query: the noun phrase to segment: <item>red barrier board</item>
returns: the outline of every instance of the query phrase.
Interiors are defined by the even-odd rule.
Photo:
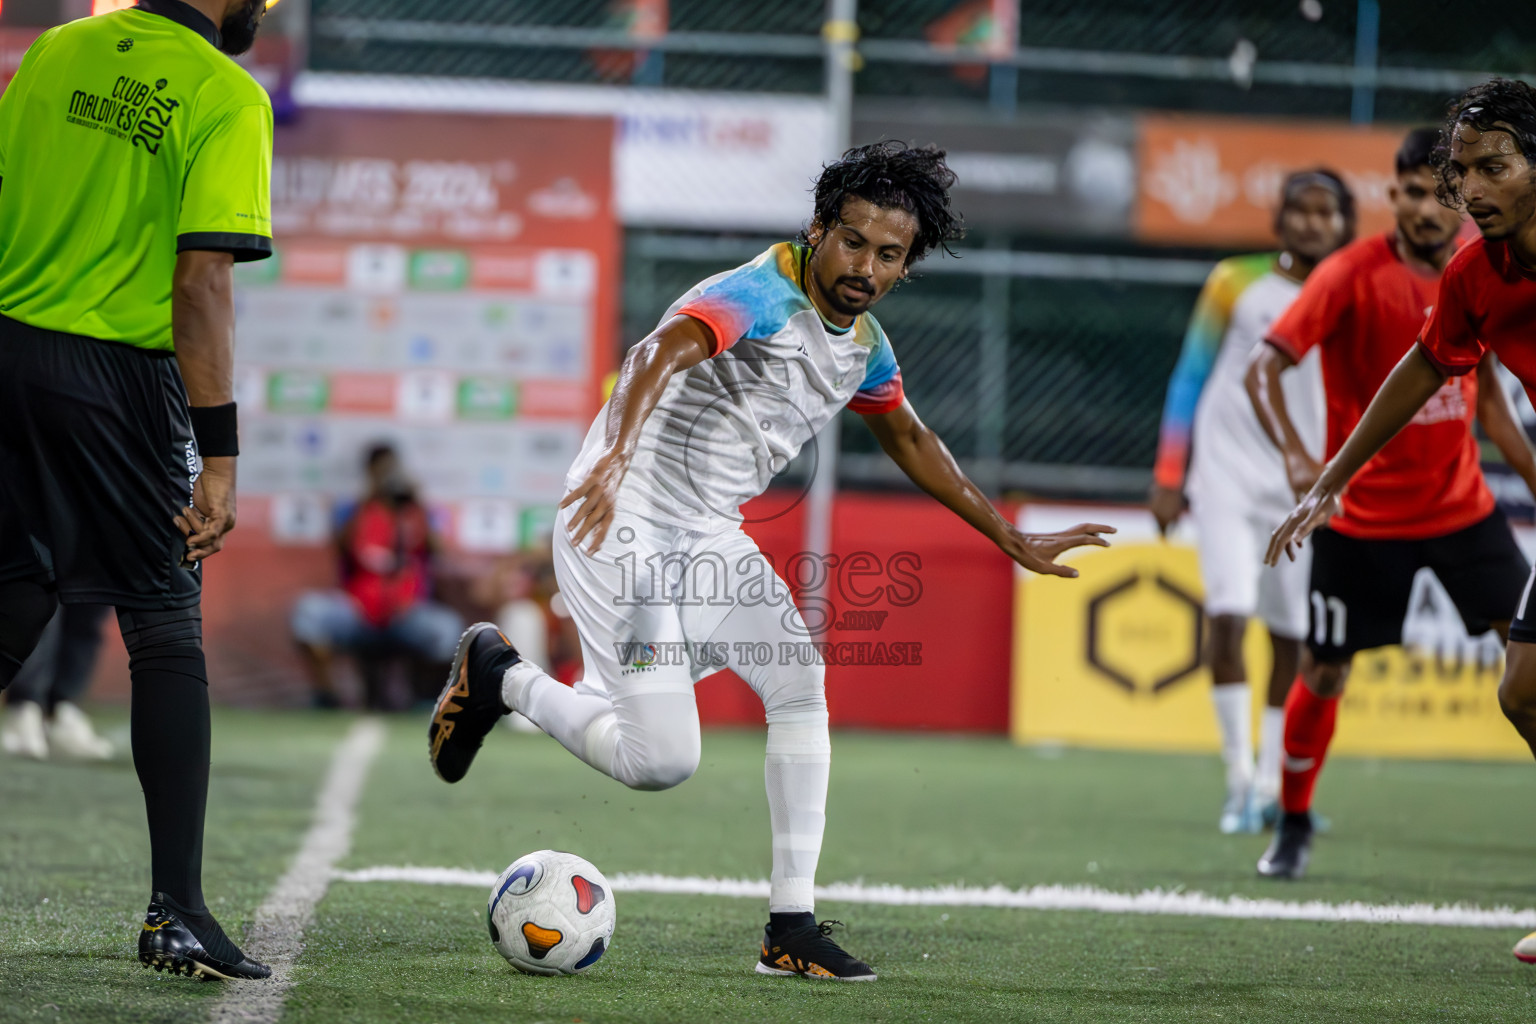
[[[788,502],[772,493],[744,506],[748,532],[772,559],[781,576],[820,580],[814,588],[796,587],[802,609],[810,601],[825,602],[836,625],[825,638],[844,663],[830,664],[826,676],[830,716],[834,727],[1000,733],[1008,728],[1013,565],[992,543],[927,496],[842,493],[834,503],[832,555],[819,578],[802,552],[803,504],[776,518],[750,523],[758,506],[780,510]],[[714,724],[762,723],[762,704],[743,681],[727,670],[702,681],[696,689],[702,721]],[[921,663],[909,665],[914,647]]]
[[[1012,563],[990,543],[929,497],[842,493],[834,505],[833,556],[838,561],[815,588],[799,588],[798,601],[827,600],[840,626],[826,637],[853,662],[828,666],[827,684],[831,720],[835,727],[1001,733],[1008,728],[1013,578]],[[288,640],[288,614],[295,596],[306,588],[332,585],[334,560],[326,548],[274,547],[265,541],[269,508],[263,501],[241,506],[241,523],[225,550],[208,563],[204,613],[212,692],[220,702],[253,705],[298,702],[306,692],[300,666]],[[762,723],[762,705],[754,693],[731,672],[721,672],[702,681],[696,689],[702,721],[716,725]],[[749,532],[782,573],[801,551],[802,509],[798,507],[779,517],[750,525]],[[111,700],[127,697],[127,670],[121,644],[114,635],[105,646],[95,696]],[[890,664],[895,646],[918,647],[920,664]],[[787,502],[771,493],[758,501],[783,507]],[[801,580],[811,580],[807,560],[800,558]],[[847,599],[866,600],[878,590],[876,599],[858,608]],[[885,663],[880,663],[878,644],[885,644]]]

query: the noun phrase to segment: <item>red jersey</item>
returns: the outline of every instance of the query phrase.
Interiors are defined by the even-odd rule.
[[[1436,298],[1439,276],[1409,267],[1399,257],[1392,232],[1352,243],[1325,259],[1311,274],[1297,299],[1270,329],[1266,339],[1298,362],[1313,347],[1320,346],[1327,409],[1326,458],[1332,458],[1353,430],[1386,377],[1414,343]],[[1331,520],[1330,527],[1347,536],[1364,539],[1420,539],[1454,533],[1492,514],[1495,501],[1481,473],[1478,447],[1471,429],[1477,398],[1475,374],[1451,377],[1406,427],[1355,475],[1342,498],[1343,512]]]
[[[1519,380],[1529,395],[1536,394],[1536,296],[1536,274],[1521,267],[1505,242],[1486,242],[1480,238],[1462,248],[1450,262],[1441,281],[1436,306],[1419,339],[1426,357],[1447,375],[1464,375],[1474,368],[1490,348]]]

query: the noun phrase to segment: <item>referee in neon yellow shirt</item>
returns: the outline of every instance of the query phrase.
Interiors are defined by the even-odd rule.
[[[132,747],[146,805],[151,843],[152,896],[138,948],[144,966],[216,978],[265,978],[271,971],[236,948],[209,912],[201,888],[201,856],[210,754],[209,708],[200,616],[200,561],[219,550],[235,519],[236,420],[232,376],[234,329],[232,263],[270,256],[271,106],[265,91],[228,57],[251,47],[266,0],[143,0],[136,7],[54,28],[34,42],[0,101],[0,689],[12,680],[60,602],[114,604],[130,658]]]

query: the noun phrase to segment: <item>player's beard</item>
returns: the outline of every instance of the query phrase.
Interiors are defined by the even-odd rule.
[[[845,316],[859,316],[874,302],[875,292],[864,278],[852,277],[841,277],[835,280],[830,290],[822,289],[828,302],[838,314]],[[868,300],[855,306],[845,301],[838,289],[844,284],[849,284],[855,292],[868,296]]]
[[[244,4],[232,14],[226,17],[220,26],[220,49],[228,55],[235,56],[246,53],[253,45],[260,23],[265,11],[267,0],[245,0]]]
[[[1427,263],[1435,263],[1443,251],[1455,241],[1456,230],[1444,231],[1439,225],[1427,224],[1418,224],[1416,232],[1402,231],[1402,236],[1409,250],[1415,258]]]

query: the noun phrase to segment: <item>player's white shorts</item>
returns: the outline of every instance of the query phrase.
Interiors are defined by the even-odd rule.
[[[810,658],[819,666],[820,658],[807,644],[822,637],[810,635],[789,590],[751,538],[737,527],[704,534],[617,510],[597,555],[587,554],[590,537],[584,538],[579,551],[571,547],[567,526],[579,503],[560,512],[551,551],[560,591],[580,634],[585,673],[577,691],[601,693],[616,701],[639,694],[690,693],[695,682],[724,668],[732,668],[762,694],[770,676],[793,677],[773,668]]]
[[[1233,493],[1190,494],[1191,512],[1205,593],[1205,608],[1208,615],[1234,615],[1260,618],[1275,634],[1300,640],[1308,634],[1311,544],[1298,548],[1295,562],[1283,557],[1275,568],[1262,564],[1272,534],[1292,509],[1273,502],[1255,502]]]

